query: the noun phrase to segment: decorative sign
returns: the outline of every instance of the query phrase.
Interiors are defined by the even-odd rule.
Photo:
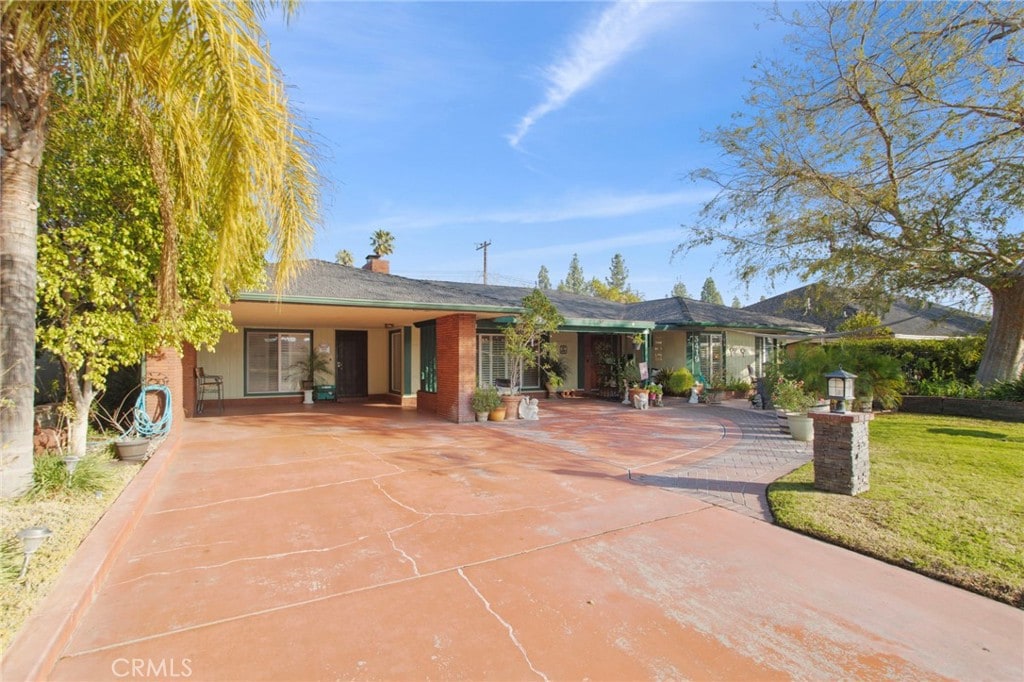
[[[567,355],[568,353],[568,348],[567,344],[561,344],[559,347],[559,353],[562,355]]]
[[[318,351],[321,353],[329,354],[330,352],[330,345],[325,343],[318,345]]]
[[[648,362],[640,362],[639,367],[641,378],[641,380],[647,380],[649,377]]]

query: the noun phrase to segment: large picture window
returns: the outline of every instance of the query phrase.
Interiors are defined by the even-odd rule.
[[[298,393],[301,389],[302,377],[296,367],[296,363],[301,360],[308,360],[312,347],[312,331],[276,330],[245,330],[245,362],[246,394]]]
[[[504,334],[480,334],[478,338],[478,384],[482,386],[494,385],[496,379],[509,379],[509,362],[506,350]],[[540,389],[540,374],[539,363],[535,363],[533,367],[524,368],[521,388],[525,390]],[[539,361],[539,350],[537,358]]]

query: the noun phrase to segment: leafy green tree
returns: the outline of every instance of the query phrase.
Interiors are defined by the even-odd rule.
[[[522,384],[523,373],[525,369],[537,366],[539,357],[544,358],[557,355],[557,344],[551,341],[551,336],[566,321],[543,292],[539,289],[535,289],[522,300],[523,312],[516,316],[515,323],[505,326],[503,330],[509,362],[509,376],[512,393],[518,393]]]
[[[618,302],[627,303],[634,303],[642,300],[641,296],[636,292],[628,288],[624,290],[616,288],[594,277],[587,286],[588,293],[596,297]]]
[[[677,281],[674,286],[670,296],[677,297],[689,298],[689,295],[686,286],[682,281]]]
[[[734,296],[731,303],[731,307],[736,308],[741,308],[742,304],[738,296]]]
[[[703,284],[700,296],[701,301],[720,305],[724,305],[723,299],[712,277],[708,277]]]
[[[839,332],[851,332],[855,331],[877,336],[892,336],[892,330],[882,326],[882,320],[877,314],[867,311],[861,310],[837,325],[836,330]]]
[[[758,63],[747,101],[750,109],[728,126],[716,129],[708,138],[724,151],[724,172],[704,168],[693,176],[719,184],[720,193],[704,207],[683,252],[718,240],[726,245],[725,257],[735,260],[740,278],[796,273],[807,280],[821,279],[857,289],[867,304],[899,294],[923,298],[936,293],[991,300],[992,321],[977,379],[983,384],[1016,378],[1024,365],[1024,234],[1021,208],[1024,204],[1024,124],[1024,4],[931,2],[927,3],[821,3],[778,18],[792,26],[793,59]]]
[[[352,266],[354,262],[353,255],[349,250],[345,249],[340,249],[336,254],[336,262],[341,265],[348,266]]]
[[[109,102],[123,118],[133,120],[156,187],[162,236],[156,291],[165,344],[180,344],[187,322],[179,294],[182,237],[206,224],[212,231],[210,271],[217,284],[233,285],[244,278],[253,257],[269,250],[279,263],[276,284],[280,287],[295,273],[299,256],[311,242],[317,210],[317,175],[308,141],[291,114],[280,75],[271,62],[261,26],[266,4],[257,0],[223,3],[93,2],[85,0],[46,2],[3,0],[0,29],[0,141],[2,145],[0,199],[0,295],[5,305],[0,322],[0,446],[3,456],[0,496],[18,495],[31,484],[37,265],[38,175],[46,143],[53,75],[72,73],[86,90],[97,83],[113,83]]]
[[[558,284],[558,290],[578,294],[584,294],[588,293],[588,283],[584,276],[582,268],[579,262],[578,254],[574,253],[571,260],[567,274],[565,279]]]
[[[549,272],[545,265],[542,265],[538,273],[537,280],[537,288],[544,290],[550,290],[552,286]]]
[[[380,229],[374,232],[370,239],[371,247],[374,255],[379,256],[386,256],[394,253],[394,236],[388,231]]]
[[[69,399],[73,407],[69,431],[69,453],[80,457],[85,454],[88,419],[93,401],[111,371],[136,363],[140,357],[157,349],[162,339],[175,331],[162,328],[154,282],[160,266],[162,233],[157,192],[136,133],[129,122],[118,120],[105,105],[106,98],[99,94],[92,100],[75,96],[58,82],[51,113],[48,146],[40,174],[38,248],[38,317],[36,329],[39,345],[57,357],[62,367]],[[232,328],[226,307],[230,301],[223,287],[213,287],[215,243],[211,230],[197,228],[181,239],[179,260],[183,317],[171,325],[179,325],[181,337],[196,346],[214,344],[222,332]],[[251,259],[248,282],[255,283],[262,270],[262,259]]]

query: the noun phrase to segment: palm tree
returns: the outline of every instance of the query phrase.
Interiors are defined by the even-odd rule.
[[[157,185],[163,238],[157,290],[162,322],[181,319],[177,280],[178,234],[196,228],[202,216],[213,216],[218,247],[214,278],[230,287],[242,265],[270,248],[279,265],[276,284],[280,287],[295,273],[299,259],[311,242],[317,207],[317,176],[308,141],[290,111],[282,83],[266,49],[261,26],[267,3],[255,0],[230,3],[145,0],[119,2],[2,0],[0,134],[2,141],[0,200],[0,297],[3,301],[0,335],[0,496],[18,495],[31,482],[34,379],[37,194],[38,172],[46,141],[47,115],[53,74],[59,70],[71,74],[86,88],[97,79],[116,84],[113,103],[122,115],[134,118]],[[286,0],[289,15],[297,3]]]
[[[374,255],[379,256],[384,256],[392,254],[394,249],[394,236],[388,231],[380,229],[373,233],[370,240]]]

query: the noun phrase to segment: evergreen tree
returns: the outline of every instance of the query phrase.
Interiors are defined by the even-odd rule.
[[[720,305],[724,305],[724,301],[713,280],[713,278],[709,277],[704,281],[700,296],[701,301]]]
[[[565,279],[557,285],[558,290],[578,294],[588,294],[588,283],[584,276],[582,268],[579,262],[578,254],[574,253]]]
[[[732,299],[731,307],[736,308],[741,308],[742,304],[740,300],[737,296],[734,296],[733,301]]]
[[[610,269],[610,276],[606,280],[606,284],[612,289],[624,292],[628,291],[627,283],[629,271],[621,254],[616,253],[611,260]]]
[[[689,298],[689,295],[686,286],[682,281],[678,281],[674,286],[670,296],[677,297]]]
[[[552,287],[549,272],[545,265],[541,265],[537,278],[537,288],[544,290],[550,290]]]

